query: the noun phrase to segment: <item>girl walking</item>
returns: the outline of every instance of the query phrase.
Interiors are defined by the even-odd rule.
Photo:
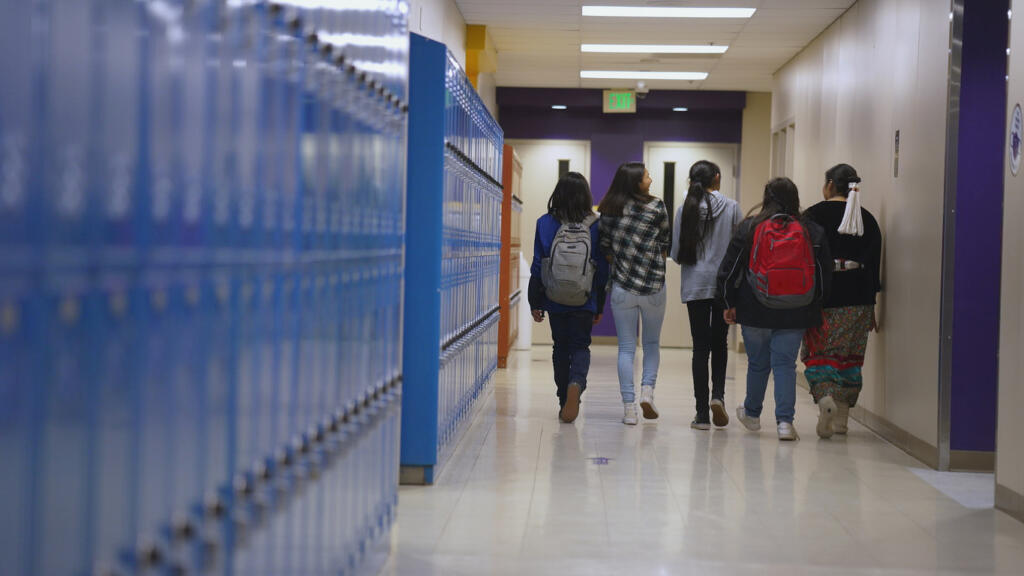
[[[582,392],[586,389],[590,362],[591,327],[601,320],[605,299],[605,288],[608,278],[608,266],[598,242],[598,218],[592,211],[593,200],[588,183],[580,173],[569,172],[559,180],[549,200],[547,213],[537,220],[528,297],[534,321],[542,322],[546,311],[549,318],[553,342],[552,358],[555,384],[560,407],[559,417],[562,422],[571,423],[578,417]]]
[[[701,159],[690,168],[688,192],[682,205],[677,209],[673,234],[672,257],[681,267],[681,299],[687,308],[693,344],[692,371],[696,412],[690,427],[701,430],[709,430],[713,419],[715,426],[724,427],[729,421],[724,402],[727,361],[727,341],[728,327],[724,319],[724,309],[714,300],[717,273],[733,234],[742,217],[738,203],[720,193],[721,172],[717,164]],[[709,403],[709,359],[711,363],[710,377],[711,390]]]
[[[718,273],[718,296],[724,309],[726,323],[740,323],[748,358],[748,368],[745,402],[737,407],[737,419],[750,431],[760,430],[760,417],[769,377],[774,374],[777,429],[779,440],[790,441],[798,439],[793,423],[795,410],[796,360],[805,331],[822,323],[822,302],[829,292],[831,277],[831,258],[822,228],[813,222],[800,219],[798,187],[788,178],[775,178],[766,185],[760,212],[741,223],[728,248]]]
[[[802,359],[812,395],[819,408],[818,435],[823,438],[847,433],[849,408],[856,405],[862,386],[862,370],[869,332],[878,328],[875,312],[876,295],[880,290],[880,266],[882,239],[879,225],[871,213],[860,206],[859,193],[860,178],[854,168],[847,164],[838,164],[827,171],[822,192],[825,200],[807,209],[805,217],[823,227],[833,261],[833,279],[831,292],[824,303],[824,322],[819,329],[809,331],[804,341]]]
[[[638,418],[633,377],[638,321],[642,325],[643,365],[641,384],[641,405],[645,419],[654,419],[659,416],[654,401],[654,392],[660,361],[660,335],[665,313],[665,261],[670,245],[670,232],[665,202],[649,194],[652,181],[644,165],[638,162],[624,163],[618,168],[608,192],[600,204],[600,244],[604,253],[613,262],[611,303],[618,339],[618,376],[624,409],[623,424],[636,425]]]

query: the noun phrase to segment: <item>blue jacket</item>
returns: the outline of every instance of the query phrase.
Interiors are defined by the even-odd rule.
[[[530,280],[528,291],[529,304],[532,310],[544,310],[550,313],[560,313],[584,310],[599,314],[603,313],[606,286],[609,278],[609,265],[601,250],[599,242],[598,221],[591,225],[591,243],[593,254],[592,260],[597,264],[590,299],[582,306],[568,306],[549,301],[546,297],[542,281],[542,259],[549,257],[552,243],[561,223],[549,214],[545,214],[537,220]]]

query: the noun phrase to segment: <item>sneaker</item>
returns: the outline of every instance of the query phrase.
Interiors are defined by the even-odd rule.
[[[631,402],[629,403],[624,403],[624,414],[622,422],[627,425],[636,425],[638,421],[637,407],[635,402]]]
[[[749,431],[758,431],[761,429],[759,418],[750,417],[746,412],[745,408],[742,404],[737,407],[737,418]]]
[[[836,404],[837,409],[836,414],[833,420],[832,427],[835,434],[846,435],[848,431],[848,422],[850,406],[846,403],[837,401]]]
[[[816,430],[819,437],[825,439],[831,438],[834,432],[833,427],[833,420],[838,408],[834,400],[831,396],[827,396],[820,399],[818,403],[819,415]]]
[[[654,404],[654,386],[641,386],[641,401],[640,405],[645,419],[656,419],[660,416]]]
[[[788,422],[780,422],[777,426],[778,437],[780,441],[794,441],[800,439],[792,423]]]
[[[702,418],[698,416],[692,420],[690,424],[690,428],[698,430],[711,430],[711,424],[710,420],[706,417]]]
[[[712,414],[712,420],[715,426],[720,427],[726,427],[729,422],[729,418],[723,402],[721,399],[712,399],[710,403],[710,407]]]
[[[579,411],[581,392],[581,387],[577,382],[573,382],[568,385],[566,396],[566,402],[561,412],[560,419],[565,423],[570,423],[574,422],[578,415]]]

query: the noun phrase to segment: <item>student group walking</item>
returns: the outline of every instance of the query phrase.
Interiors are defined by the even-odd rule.
[[[823,438],[846,433],[849,410],[855,406],[863,383],[861,373],[869,332],[878,328],[874,305],[880,288],[881,233],[876,220],[860,203],[860,179],[852,165],[838,164],[825,172],[822,201],[801,212],[798,188],[789,178],[774,178],[765,185],[762,202],[744,217],[736,201],[720,193],[721,171],[713,162],[702,160],[690,167],[688,190],[671,224],[664,202],[650,193],[652,181],[642,162],[621,164],[595,215],[589,183],[579,172],[562,175],[549,199],[547,213],[537,221],[528,297],[535,322],[549,321],[553,342],[552,361],[561,422],[571,423],[578,417],[590,367],[591,331],[603,316],[608,293],[618,339],[617,370],[625,425],[660,417],[654,398],[659,379],[660,337],[667,304],[665,281],[669,260],[681,279],[680,301],[686,306],[693,343],[692,374],[696,412],[690,426],[698,431],[727,426],[731,420],[725,397],[728,329],[730,324],[739,324],[748,360],[745,398],[735,409],[736,420],[748,430],[757,431],[770,376],[774,377],[775,418],[779,440],[798,440],[794,425],[798,356],[818,410],[817,433]],[[638,340],[642,347],[640,390],[638,403],[634,370]]]

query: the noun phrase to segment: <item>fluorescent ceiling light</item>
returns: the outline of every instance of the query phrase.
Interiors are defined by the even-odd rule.
[[[581,79],[610,79],[633,80],[703,80],[707,78],[708,74],[703,72],[659,72],[637,71],[600,71],[584,70],[580,72]]]
[[[628,6],[582,6],[582,16],[609,17],[678,18],[750,18],[755,12],[756,8],[699,8],[677,7],[650,7]]]
[[[566,110],[568,106],[564,105],[552,105],[551,108],[555,110]]]
[[[684,112],[688,111],[688,108],[684,107],[675,107],[674,106],[673,111],[680,112]]]
[[[595,53],[631,53],[654,54],[721,54],[727,52],[728,46],[698,45],[645,45],[623,44],[581,44],[581,51]]]

